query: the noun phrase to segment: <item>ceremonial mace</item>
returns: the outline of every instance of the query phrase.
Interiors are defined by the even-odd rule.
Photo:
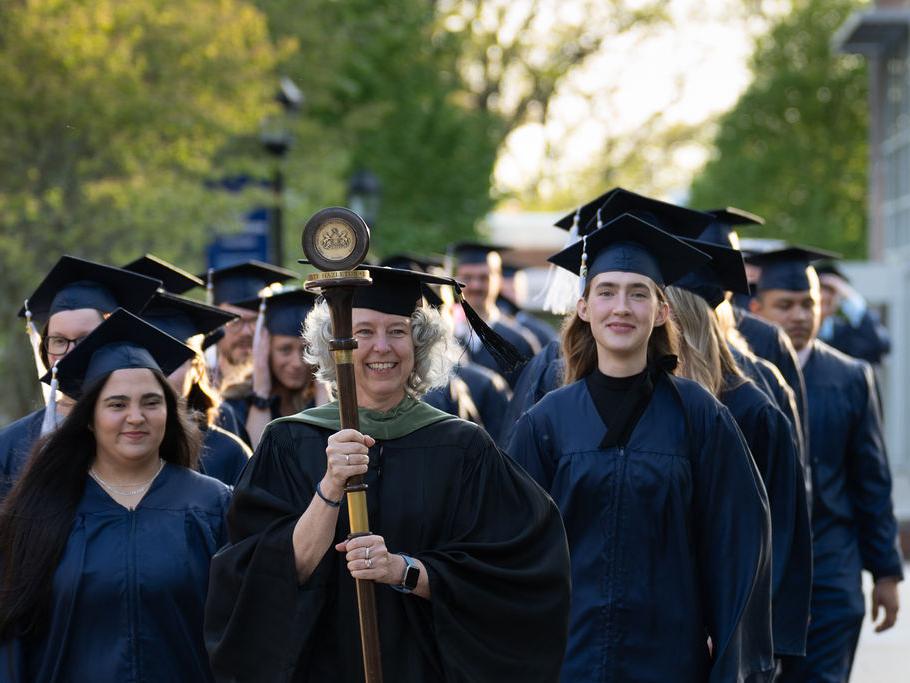
[[[337,389],[341,429],[360,429],[352,351],[358,346],[352,332],[352,302],[355,287],[368,286],[372,283],[368,270],[356,270],[367,255],[370,235],[368,226],[360,216],[345,208],[331,207],[319,211],[309,219],[302,233],[302,246],[308,261],[321,271],[308,276],[303,288],[322,294],[329,307],[334,335],[329,344],[336,367]],[[382,683],[380,647],[373,581],[357,579],[356,587],[365,679],[366,683]],[[357,475],[347,480],[345,487],[350,529],[349,539],[370,535],[364,475]]]

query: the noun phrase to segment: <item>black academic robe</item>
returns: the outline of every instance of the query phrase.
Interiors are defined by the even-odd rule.
[[[203,447],[200,459],[200,471],[230,486],[234,485],[238,479],[251,454],[249,447],[237,436],[215,425],[212,425],[203,430]]]
[[[804,656],[809,616],[812,575],[812,544],[809,506],[803,468],[789,421],[767,396],[752,381],[728,378],[728,387],[718,397],[731,413],[745,438],[765,486],[770,507],[772,538],[772,627],[775,656]]]
[[[812,512],[814,572],[810,627],[805,661],[797,662],[784,681],[821,680],[847,680],[864,614],[861,573],[864,568],[876,578],[903,575],[896,523],[891,498],[891,481],[871,367],[867,363],[851,358],[816,339],[803,369],[809,401],[810,448],[813,482],[813,508]]]
[[[444,412],[479,424],[490,434],[498,445],[504,445],[502,440],[504,421],[511,396],[508,384],[502,376],[482,366],[469,363],[457,365],[448,385],[431,390],[422,398],[426,403]]]
[[[773,665],[770,604],[771,570],[769,515],[765,491],[743,438],[729,412],[696,383],[663,374],[625,446],[600,448],[607,431],[583,379],[549,393],[521,417],[507,451],[550,493],[561,510],[568,537],[572,563],[572,605],[569,640],[561,681],[712,683],[768,679]],[[713,657],[708,651],[707,636],[713,641]]]
[[[4,499],[17,480],[27,459],[33,445],[40,437],[45,412],[45,408],[41,408],[8,425],[0,431],[0,500]]]
[[[734,307],[734,314],[738,331],[745,338],[754,354],[769,361],[776,366],[794,393],[801,423],[804,441],[809,442],[808,416],[808,409],[804,379],[796,353],[785,332],[778,326],[764,320],[742,309]],[[804,448],[808,449],[810,445],[806,444]]]
[[[375,590],[384,679],[409,683],[556,680],[564,651],[568,617],[569,571],[565,536],[556,506],[537,485],[495,447],[488,435],[471,422],[450,418],[373,446],[366,482],[371,531],[383,536],[390,550],[415,556],[426,565],[432,597],[429,601],[378,584]],[[216,678],[222,681],[326,681],[355,682],[363,680],[354,582],[341,555],[330,547],[312,575],[300,585],[296,572],[291,537],[297,520],[313,500],[315,487],[325,474],[328,430],[284,419],[269,425],[257,450],[236,487],[229,519],[230,543],[213,559],[206,619],[206,640]],[[334,542],[344,540],[349,532],[347,505],[342,503]]]
[[[459,339],[466,349],[467,359],[473,363],[478,364],[502,375],[512,388],[519,377],[520,370],[505,373],[485,346],[481,344],[479,338],[472,334],[469,338]],[[501,319],[489,325],[493,330],[508,342],[512,344],[525,359],[530,359],[536,354],[536,341],[528,332],[517,327],[512,322]]]
[[[181,681],[205,682],[212,680],[203,641],[203,616],[210,558],[225,540],[224,523],[231,492],[221,482],[181,467],[167,464],[134,510],[127,509],[114,500],[89,476],[64,552],[53,575],[53,590],[49,629],[38,638],[7,641],[0,649],[0,679],[14,683],[48,683],[146,681],[150,682]],[[10,677],[8,666],[13,665],[15,673]]]

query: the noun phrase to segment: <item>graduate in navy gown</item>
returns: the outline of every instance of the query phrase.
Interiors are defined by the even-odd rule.
[[[32,335],[38,369],[36,379],[61,359],[119,306],[136,313],[140,311],[161,285],[161,281],[117,268],[66,255],[61,257],[26,301],[19,313],[35,331]],[[34,443],[42,434],[50,432],[74,404],[70,397],[58,396],[50,413],[42,407],[0,430],[0,499],[4,496],[17,478]]]
[[[548,394],[520,419],[507,451],[550,493],[562,512],[570,547],[573,591],[569,641],[562,673],[562,681],[673,681],[678,683],[767,680],[773,668],[770,603],[771,569],[769,514],[764,487],[741,434],[728,410],[695,382],[672,376],[675,329],[661,288],[708,261],[709,257],[635,216],[623,215],[550,259],[559,266],[580,274],[585,288],[563,333],[566,385]]]
[[[77,400],[66,420],[44,441],[39,442],[21,478],[0,509],[0,561],[4,567],[0,587],[0,678],[13,683],[60,683],[74,681],[212,681],[203,643],[202,620],[210,558],[224,540],[224,519],[229,502],[229,489],[224,484],[194,471],[199,445],[198,430],[188,422],[165,376],[193,355],[194,351],[121,309],[116,312],[58,364],[59,387]]]
[[[199,343],[202,336],[220,328],[236,316],[221,309],[168,293],[158,292],[140,314],[142,319],[196,350],[196,356],[184,363],[167,378],[179,396],[185,398],[187,409],[203,434],[203,446],[199,460],[199,471],[232,486],[237,480],[251,453],[249,447],[237,435],[219,426],[224,415],[233,416],[232,412],[222,413],[223,404],[219,395],[209,384],[204,360]]]
[[[834,348],[850,356],[866,361],[876,368],[880,365],[885,355],[890,351],[891,345],[889,332],[882,324],[876,312],[870,309],[865,299],[850,283],[846,275],[832,262],[816,268],[820,279],[822,300],[821,304],[822,316],[819,338]]]
[[[527,329],[505,314],[497,307],[496,302],[500,290],[502,274],[502,260],[499,252],[502,247],[471,242],[462,242],[449,247],[455,261],[454,273],[457,280],[464,284],[463,294],[467,302],[482,320],[517,350],[525,360],[529,360],[541,348],[537,338]],[[497,372],[501,372],[501,368],[482,340],[474,334],[468,322],[461,313],[461,308],[454,308],[456,336],[465,348],[469,360]],[[502,374],[512,387],[518,377],[518,371]]]
[[[810,428],[809,448],[813,481],[812,518],[814,553],[814,570],[811,615],[806,658],[785,667],[783,681],[848,681],[864,615],[861,571],[871,572],[874,582],[870,615],[874,620],[883,612],[875,631],[885,631],[895,624],[898,608],[897,583],[904,577],[891,495],[892,484],[871,367],[866,362],[850,358],[816,339],[820,321],[820,285],[811,261],[831,256],[817,250],[793,247],[761,255],[758,292],[752,303],[753,311],[777,323],[787,332],[798,354],[806,381]]]
[[[259,310],[258,320],[254,335],[252,358],[252,373],[247,381],[225,387],[223,391],[226,401],[244,427],[243,437],[251,447],[256,448],[267,423],[273,419],[293,414],[317,404],[317,387],[312,368],[303,359],[304,347],[301,335],[303,322],[313,306],[316,296],[302,289],[290,289],[275,294],[234,303],[233,308],[246,311]]]
[[[280,283],[299,279],[299,275],[292,270],[253,260],[210,270],[204,275],[207,291],[206,302],[235,315],[236,319],[224,327],[224,331],[210,337],[211,344],[206,344],[206,357],[208,365],[208,374],[215,388],[221,391],[227,386],[248,381],[252,368],[253,338],[257,323],[256,306],[251,310],[235,304],[258,298],[263,291]]]
[[[430,390],[423,398],[424,402],[445,412],[473,422],[483,427],[498,445],[504,445],[504,431],[511,394],[508,384],[500,374],[483,366],[464,360],[456,365],[448,385]]]
[[[230,543],[214,557],[206,620],[206,640],[219,681],[363,682],[354,578],[373,581],[384,679],[404,683],[456,683],[550,681],[557,679],[565,646],[569,601],[569,570],[565,534],[554,502],[475,425],[437,410],[417,399],[429,387],[446,382],[447,347],[455,342],[440,313],[423,304],[420,282],[453,283],[430,275],[369,266],[373,285],[356,288],[353,300],[353,333],[358,344],[352,358],[361,431],[340,428],[336,401],[271,423],[236,488],[229,521]],[[328,342],[332,331],[325,303],[316,306],[306,321],[307,355],[318,369],[320,380],[335,385],[335,366]],[[371,534],[350,539],[343,485],[350,476],[365,475]]]
[[[734,322],[740,335],[747,343],[751,352],[773,364],[779,371],[794,394],[805,446],[808,429],[807,407],[803,377],[793,346],[785,333],[777,326],[752,314],[748,309],[742,307],[743,302],[749,302],[751,296],[739,291],[730,298]],[[764,219],[752,213],[733,207],[707,211],[714,219],[697,239],[739,250],[740,244],[736,228],[764,224]],[[786,407],[781,401],[777,405],[786,413]]]
[[[680,330],[680,374],[697,381],[721,401],[730,411],[745,438],[763,480],[770,504],[772,541],[772,627],[775,657],[804,657],[809,616],[812,570],[812,545],[809,507],[803,467],[794,430],[790,422],[769,397],[744,375],[733,359],[714,309],[726,300],[728,292],[741,293],[749,290],[742,256],[739,251],[696,240],[687,240],[688,244],[712,256],[711,263],[684,276],[666,290],[673,317]]]

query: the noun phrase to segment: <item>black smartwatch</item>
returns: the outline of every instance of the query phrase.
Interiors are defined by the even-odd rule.
[[[398,554],[405,561],[406,565],[404,573],[400,584],[396,586],[394,585],[389,586],[400,592],[408,594],[413,592],[416,588],[418,584],[420,573],[420,567],[414,559],[403,553]]]
[[[252,392],[249,395],[251,405],[261,410],[270,410],[272,403],[272,398],[259,395]]]

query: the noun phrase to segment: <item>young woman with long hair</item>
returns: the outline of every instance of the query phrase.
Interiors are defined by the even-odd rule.
[[[748,291],[742,257],[738,251],[698,241],[687,242],[713,257],[709,264],[685,276],[666,290],[672,318],[680,330],[680,374],[701,384],[728,408],[744,436],[763,480],[770,505],[772,537],[772,618],[775,657],[801,657],[805,655],[812,581],[812,552],[809,509],[806,486],[795,433],[789,420],[757,385],[745,378],[733,358],[715,311],[724,300],[727,291]]]
[[[194,354],[192,350],[121,309],[96,329],[58,367],[61,389],[78,400],[59,428],[37,444],[24,472],[0,510],[0,678],[18,683],[34,681],[211,680],[201,630],[210,558],[221,544],[230,490],[220,482],[195,472],[200,432],[188,420],[165,376]]]
[[[301,336],[303,322],[314,304],[315,296],[301,289],[293,289],[259,299],[236,303],[237,308],[261,309],[254,336],[252,358],[252,374],[246,381],[224,388],[223,395],[245,429],[242,437],[255,449],[267,424],[273,419],[293,415],[303,410],[317,405],[317,386],[312,366],[304,360],[304,343]]]
[[[662,287],[708,261],[708,257],[667,233],[626,213],[549,259],[582,277],[583,289],[574,313],[563,327],[566,385],[548,394],[520,418],[507,450],[555,500],[563,515],[571,552],[573,593],[569,640],[562,672],[562,681],[604,681],[657,680],[684,683],[749,680],[773,669],[770,620],[770,558],[767,501],[749,452],[729,412],[697,383],[673,376],[676,333]]]

